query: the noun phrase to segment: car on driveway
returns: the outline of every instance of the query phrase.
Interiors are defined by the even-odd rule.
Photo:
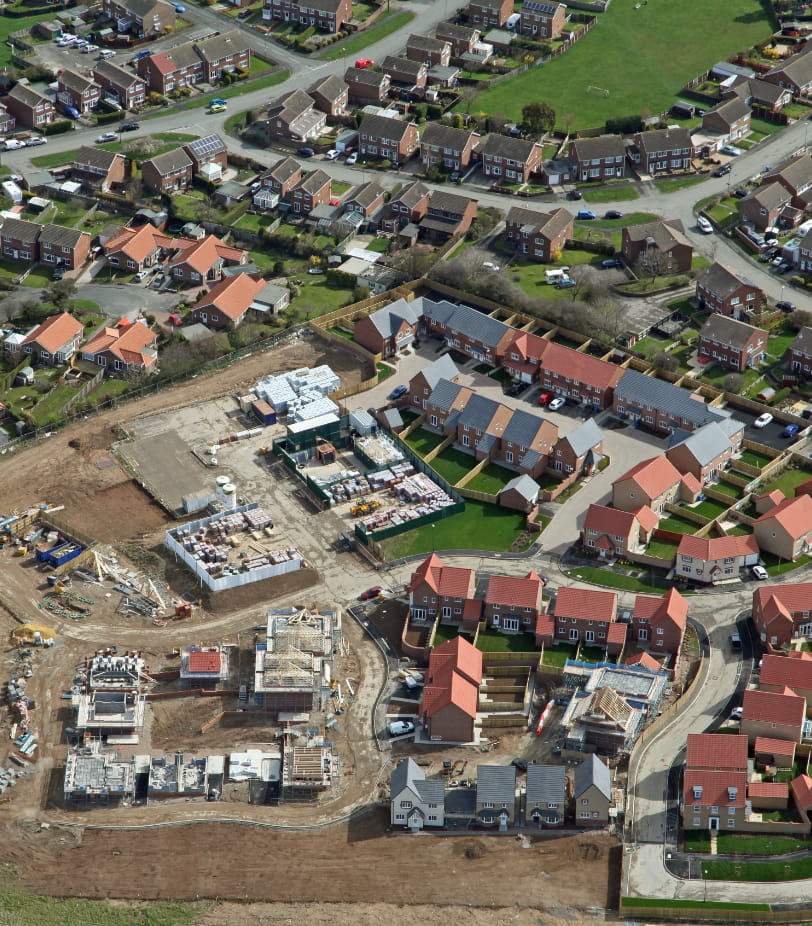
[[[733,145],[727,144],[718,149],[722,153],[732,157],[736,157],[743,153],[743,149],[741,149]]]
[[[580,220],[591,220],[596,218],[596,214],[590,210],[579,210],[577,213],[576,218]]]
[[[709,220],[705,217],[701,215],[697,217],[697,228],[704,234],[713,234],[713,226]]]
[[[773,416],[771,413],[765,412],[754,420],[753,425],[756,429],[762,429],[768,426],[773,420]]]
[[[582,193],[578,190],[572,189],[567,194],[567,198],[570,200],[577,201],[582,199]]]
[[[352,152],[347,158],[345,163],[350,166],[356,164],[358,157],[358,152]]]
[[[389,733],[392,737],[405,735],[414,732],[415,726],[413,722],[409,721],[392,721],[388,727]]]
[[[331,149],[326,152],[325,156],[325,160],[333,160],[337,159],[339,155],[339,151],[336,149]]]
[[[786,273],[792,269],[792,263],[785,259],[776,267],[777,272],[782,274]]]
[[[791,423],[786,425],[780,435],[784,438],[793,438],[797,436],[800,430],[800,425],[795,423]]]
[[[397,400],[408,392],[408,386],[401,384],[394,389],[387,397],[390,400]]]
[[[558,396],[552,400],[549,404],[549,409],[553,411],[559,410],[561,408],[567,403],[564,397]]]
[[[528,387],[526,383],[517,382],[519,383],[514,383],[507,389],[506,393],[508,396],[515,397],[519,395]]]
[[[548,405],[555,397],[554,393],[550,391],[544,391],[538,396],[537,403],[538,405],[543,406]]]
[[[737,188],[734,192],[734,196],[737,198],[743,198],[749,195],[749,191],[744,188]]]
[[[739,721],[742,719],[743,711],[743,706],[738,706],[733,708],[730,715],[730,719],[735,721]]]
[[[768,572],[763,566],[759,565],[755,565],[751,568],[751,572],[754,578],[758,580],[765,580],[769,578]]]
[[[99,136],[95,139],[95,143],[99,144],[102,143],[114,142],[118,139],[116,133],[110,132],[106,132]]]
[[[610,210],[605,213],[605,218],[610,220],[614,220],[622,218],[622,213],[616,210]]]
[[[622,268],[622,260],[616,258],[610,258],[602,261],[601,266],[604,269]]]

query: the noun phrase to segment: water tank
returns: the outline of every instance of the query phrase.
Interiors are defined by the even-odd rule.
[[[228,483],[222,486],[222,495],[223,507],[226,509],[233,509],[237,507],[236,485]]]

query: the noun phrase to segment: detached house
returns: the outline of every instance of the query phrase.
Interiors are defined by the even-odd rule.
[[[774,180],[782,184],[793,196],[792,204],[799,209],[805,209],[812,200],[812,158],[808,153],[794,159],[767,177],[768,182]]]
[[[146,96],[146,86],[144,80],[139,76],[109,61],[102,60],[94,63],[91,69],[91,74],[96,83],[102,87],[104,98],[113,98],[124,110],[133,110],[144,104]]]
[[[267,171],[260,176],[259,181],[264,189],[267,189],[276,194],[281,198],[285,198],[296,186],[300,182],[302,175],[302,170],[297,161],[290,157],[285,157],[276,163]]]
[[[27,128],[39,129],[53,122],[55,118],[55,110],[51,99],[25,83],[19,82],[2,99],[3,106],[15,117],[17,125]]]
[[[476,217],[478,201],[466,196],[442,190],[435,190],[430,193],[425,216],[421,220],[419,226],[420,235],[433,242],[440,244],[457,235],[465,235]]]
[[[389,159],[394,166],[399,166],[410,158],[419,147],[420,141],[417,127],[415,123],[373,115],[364,115],[359,128],[360,146],[359,150],[362,157]]]
[[[469,22],[479,29],[502,28],[507,22],[514,10],[513,0],[472,0],[466,10],[466,15]]]
[[[713,584],[738,579],[742,569],[759,563],[759,545],[753,534],[741,536],[733,535],[709,538],[701,538],[688,534],[683,534],[676,552],[676,572],[680,577],[694,581]]]
[[[227,266],[240,266],[247,262],[247,252],[226,245],[214,235],[207,235],[196,242],[185,242],[176,252],[167,267],[167,271],[176,280],[185,284],[192,285],[221,280],[223,274],[223,268]]]
[[[719,313],[735,319],[746,320],[754,313],[760,312],[764,299],[763,291],[747,279],[739,276],[726,266],[714,261],[696,280],[696,297],[700,306],[708,311]]]
[[[105,368],[109,371],[133,373],[148,373],[155,372],[157,368],[157,334],[144,323],[139,322],[124,324],[120,322],[116,328],[105,327],[82,347],[82,358]]]
[[[590,475],[603,458],[603,435],[600,429],[593,419],[588,419],[557,442],[554,449],[552,465],[555,470],[566,474],[577,473],[583,475]]]
[[[316,109],[314,99],[302,90],[297,89],[286,94],[268,107],[265,124],[268,139],[284,139],[296,142],[302,142],[322,135],[326,124],[326,116],[323,111]]]
[[[760,186],[747,196],[739,200],[739,213],[742,221],[752,224],[756,229],[763,231],[769,227],[778,226],[782,216],[787,209],[791,208],[792,195],[783,184],[777,181],[770,181]]]
[[[479,153],[481,160],[483,174],[498,183],[503,179],[510,183],[527,183],[531,175],[540,171],[542,163],[543,146],[535,142],[491,133],[479,145]]]
[[[470,165],[474,149],[480,138],[477,133],[464,129],[457,129],[432,122],[427,125],[420,139],[421,160],[426,168],[435,165],[440,165],[451,171],[465,171]]]
[[[606,826],[609,821],[609,811],[613,805],[611,786],[611,773],[608,767],[598,756],[593,754],[587,758],[576,767],[573,779],[573,802],[576,826]]]
[[[760,639],[772,649],[780,649],[788,646],[795,636],[812,637],[812,582],[775,586],[759,586],[753,594],[752,611],[752,619],[760,634]]]
[[[728,144],[733,144],[750,133],[751,108],[741,97],[733,97],[706,111],[702,118],[702,131],[715,136],[714,149],[718,148]]]
[[[790,346],[786,354],[789,368],[794,373],[799,374],[806,378],[812,377],[812,328],[802,327],[795,339]]]
[[[183,148],[178,148],[142,162],[141,166],[142,180],[145,187],[150,190],[163,193],[184,190],[191,186],[193,178],[193,163],[191,159]]]
[[[69,313],[64,312],[58,315],[51,316],[26,335],[20,343],[22,353],[31,357],[33,361],[46,365],[67,364],[75,353],[84,333],[83,325]]]
[[[429,66],[438,65],[445,67],[449,65],[451,56],[451,47],[450,42],[417,34],[413,34],[408,37],[406,48],[406,57],[412,60],[424,63]]]
[[[531,571],[522,577],[490,575],[485,595],[483,617],[493,629],[505,633],[532,632],[536,625],[539,614],[544,611],[543,596],[544,583],[535,572]]]
[[[685,236],[683,223],[678,219],[671,219],[630,226],[625,226],[622,230],[622,238],[621,251],[627,263],[653,275],[664,275],[687,272],[692,266],[693,247]]]
[[[758,518],[754,526],[754,532],[761,550],[787,561],[795,561],[800,556],[808,553],[812,544],[812,497],[804,495],[794,498],[785,500]]]
[[[244,272],[237,275],[222,279],[191,308],[190,315],[193,322],[199,322],[213,329],[235,328],[239,326],[266,285],[266,281],[262,279],[256,280]]]
[[[516,773],[516,769],[513,765],[501,766],[477,765],[476,810],[478,822],[483,826],[498,826],[500,830],[505,830],[517,821]]]
[[[689,130],[685,128],[670,128],[637,133],[634,137],[637,157],[635,159],[642,173],[653,175],[665,172],[691,170],[696,151]]]
[[[81,114],[95,110],[100,102],[102,94],[101,87],[91,78],[77,73],[68,69],[64,69],[59,72],[57,79],[57,100],[65,106],[73,107]]]
[[[339,116],[344,114],[348,105],[349,89],[345,81],[336,75],[330,75],[320,79],[308,88],[307,93],[312,98],[317,109],[329,116]]]
[[[384,73],[375,71],[368,68],[364,69],[353,67],[349,67],[345,73],[344,80],[348,86],[348,96],[350,101],[363,105],[372,103],[379,104],[387,100],[391,83],[389,75]]]
[[[601,181],[625,176],[626,151],[622,136],[618,135],[604,135],[593,138],[577,139],[570,144],[570,155],[575,163],[575,177],[583,181]]]
[[[553,766],[530,764],[526,771],[525,824],[543,825],[548,827],[559,826],[564,823],[567,804],[568,784],[566,769],[562,766]]]
[[[633,641],[643,648],[652,650],[656,655],[667,654],[679,655],[687,623],[688,602],[676,589],[672,589],[662,596],[637,595],[632,616],[631,634]]]
[[[86,190],[94,191],[109,192],[113,185],[123,183],[127,175],[127,162],[124,156],[119,153],[107,151],[101,148],[86,146],[82,146],[77,153],[72,163],[71,178],[75,181],[80,182]]]
[[[423,769],[411,757],[400,761],[392,772],[390,788],[390,824],[394,826],[405,826],[411,831],[419,831],[426,827],[442,827],[444,823],[444,784],[442,780],[427,780]]]
[[[119,268],[129,273],[133,273],[154,265],[175,243],[174,239],[158,231],[151,224],[147,223],[137,228],[126,226],[104,244],[104,252],[108,262],[113,267]]]
[[[441,623],[455,624],[467,632],[473,632],[481,619],[482,602],[475,599],[476,579],[474,569],[446,566],[439,556],[432,554],[414,572],[406,589],[409,595],[409,620],[416,623],[433,622],[439,613]]]
[[[546,3],[539,0],[527,0],[520,9],[520,18],[518,29],[522,34],[528,35],[534,38],[551,40],[559,37],[566,25],[567,17],[566,6],[562,3]]]
[[[428,740],[442,742],[475,742],[478,738],[475,724],[478,706],[479,688],[482,682],[482,653],[464,638],[458,637],[432,649],[429,655],[429,662],[419,706],[419,716]]]
[[[384,205],[385,191],[376,181],[368,181],[357,186],[348,192],[342,204],[346,211],[358,213],[366,218],[370,218]]]
[[[681,501],[694,501],[701,490],[701,486],[697,479],[689,473],[683,476],[665,456],[659,456],[641,462],[613,482],[612,486],[614,507],[626,511],[635,511],[642,506],[650,507],[657,515],[663,516],[666,504]]]
[[[218,135],[214,134],[182,144],[183,149],[192,161],[192,169],[193,175],[197,175],[213,165],[219,168],[221,172],[226,169],[228,162],[228,153],[225,144]]]
[[[612,558],[630,553],[643,552],[651,539],[659,520],[658,516],[647,506],[642,506],[633,511],[626,511],[593,503],[587,511],[581,535],[581,542],[586,551],[594,551],[601,559]]]
[[[176,24],[176,10],[171,4],[162,0],[103,0],[103,10],[107,17],[114,20],[118,33],[130,33],[136,37],[149,37],[159,35],[170,29],[174,29]]]
[[[698,770],[687,768],[683,777],[682,800],[682,811],[683,825],[688,829],[735,830],[744,825],[746,818],[746,800],[747,778],[746,772]]]
[[[666,457],[676,468],[682,474],[690,473],[702,486],[717,480],[720,473],[727,469],[731,460],[741,449],[744,427],[743,423],[733,419],[724,419],[719,422],[711,422],[702,426],[666,451]]]
[[[801,51],[782,61],[761,77],[764,81],[775,84],[782,88],[790,90],[795,98],[808,94],[812,89],[812,58],[809,54],[810,49],[808,45],[803,45]]]
[[[416,335],[420,316],[412,304],[403,299],[399,300],[357,320],[354,325],[353,340],[372,353],[388,357],[394,356],[412,344]]]
[[[801,743],[806,713],[806,700],[785,686],[781,692],[771,692],[749,689],[744,692],[742,704],[741,733],[747,737],[749,744],[753,745],[757,737],[764,737],[797,743]]]
[[[409,88],[426,86],[428,74],[428,67],[423,61],[393,56],[386,56],[381,66],[384,73],[388,74],[393,84],[403,85]]]
[[[507,214],[504,235],[504,240],[515,246],[517,252],[531,260],[542,262],[552,262],[562,253],[567,240],[572,237],[574,224],[572,213],[563,208],[559,208],[550,213],[543,213],[517,206],[513,206]]]
[[[750,367],[759,366],[766,357],[767,331],[723,315],[712,314],[699,333],[698,357],[713,359],[721,365],[742,373]]]

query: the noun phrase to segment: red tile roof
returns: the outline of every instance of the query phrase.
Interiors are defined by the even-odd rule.
[[[743,535],[731,535],[722,537],[706,538],[701,538],[688,534],[683,534],[677,550],[677,556],[686,555],[707,562],[721,560],[728,558],[746,557],[759,554],[758,542],[753,534]]]
[[[192,307],[192,311],[199,309],[212,307],[216,308],[233,321],[239,321],[250,307],[257,295],[267,284],[264,279],[256,280],[247,274],[242,273],[223,280],[216,285]]]
[[[433,672],[448,664],[478,686],[481,682],[483,677],[482,664],[482,652],[461,636],[457,637],[433,648],[429,655],[429,666],[427,672],[427,681],[432,682]]]
[[[515,350],[522,358],[539,360],[541,358],[551,342],[546,339],[528,332],[518,332],[511,343],[509,347],[506,359],[506,364],[511,364],[510,349]],[[517,361],[511,361],[515,364]]]
[[[625,644],[628,626],[624,623],[613,622],[608,625],[607,632],[607,644]]]
[[[752,782],[748,784],[748,798],[771,798],[788,799],[789,791],[789,784],[780,782]]]
[[[746,736],[734,735],[700,733],[698,734],[688,734],[686,767],[695,769],[699,768],[721,770],[746,770],[748,758],[748,740]]]
[[[577,351],[551,341],[544,350],[541,360],[541,368],[551,373],[567,377],[584,385],[596,386],[601,390],[615,386],[623,373],[623,369],[611,363],[596,358],[585,352]]]
[[[624,665],[633,666],[639,665],[652,671],[657,671],[661,669],[661,664],[649,654],[645,652],[640,652],[624,660]]]
[[[801,727],[804,721],[806,704],[805,699],[795,694],[787,687],[781,692],[771,692],[752,690],[746,690],[743,697],[743,707],[742,722],[749,721],[773,723],[783,725],[791,725]]]
[[[773,518],[787,533],[790,537],[797,539],[806,535],[812,528],[812,498],[808,495],[802,495],[795,498],[787,499],[759,517],[756,523],[763,523]]]
[[[544,612],[538,615],[535,630],[536,636],[541,635],[550,637],[554,637],[555,623],[553,616],[550,613]]]
[[[128,364],[144,367],[149,367],[155,363],[155,357],[150,354],[144,353],[145,348],[152,346],[156,342],[157,336],[146,324],[138,323],[123,327],[111,328],[105,327],[82,347],[82,354],[96,354],[109,350],[112,354]]]
[[[447,597],[462,598],[473,597],[476,582],[474,570],[460,567],[453,567],[445,566],[442,560],[436,554],[432,554],[414,571],[407,589],[411,592],[424,582],[438,595]]]
[[[687,769],[684,775],[683,788],[683,799],[686,807],[695,806],[744,807],[746,796],[747,776],[744,772],[695,770]],[[700,797],[696,797],[694,793],[694,786],[702,787],[702,793]],[[730,787],[737,789],[732,801],[729,792]]]
[[[206,235],[205,237],[182,248],[176,253],[170,264],[170,268],[174,268],[183,264],[187,264],[194,270],[204,277],[219,260],[228,261],[237,264],[241,263],[243,256],[245,252],[240,249],[229,247],[214,235]]]
[[[641,462],[614,481],[613,486],[632,478],[649,498],[657,498],[677,484],[684,478],[665,456],[659,456]]]
[[[688,607],[688,602],[676,589],[672,589],[663,596],[655,596],[637,595],[633,612],[633,619],[647,619],[654,627],[666,621],[670,621],[678,627],[684,629],[687,621]]]
[[[766,737],[756,737],[754,746],[754,750],[756,754],[762,753],[767,754],[789,756],[794,756],[796,747],[795,742]]]
[[[776,655],[764,655],[760,673],[760,686],[787,686],[796,691],[803,690],[812,690],[812,660],[803,658],[792,658]]]
[[[532,571],[523,577],[515,577],[499,575],[492,575],[489,580],[485,599],[485,603],[497,603],[512,607],[531,608],[539,608],[541,604],[541,599],[543,584],[538,575]]]
[[[190,242],[186,239],[174,239],[156,230],[151,224],[148,223],[138,228],[122,227],[117,234],[104,245],[105,256],[121,252],[136,262],[141,262],[158,248],[162,247],[167,248],[174,246],[187,246]]]
[[[482,653],[466,640],[459,636],[455,639],[433,648],[429,656],[429,666],[426,674],[427,682],[422,695],[420,711],[430,717],[439,710],[449,705],[453,705],[472,717],[476,717],[479,686],[482,680]]]
[[[645,505],[637,509],[633,512],[644,531],[649,532],[658,526],[660,518],[649,506]]]
[[[584,524],[584,531],[594,530],[602,534],[608,534],[612,536],[628,537],[633,532],[636,517],[634,513],[593,503],[589,507]]]
[[[564,587],[559,589],[557,594],[554,613],[556,617],[579,618],[591,619],[598,621],[612,621],[616,620],[617,600],[617,595],[612,592]]]
[[[189,652],[188,661],[188,671],[191,672],[208,673],[207,674],[219,672],[221,667],[221,655],[219,650],[193,650]]]
[[[796,804],[805,810],[812,807],[812,779],[807,775],[803,774],[793,779],[790,785]]]
[[[806,611],[812,611],[812,583],[798,583],[778,586],[759,586],[754,595],[754,608],[760,610],[766,622],[779,614],[786,615]]]
[[[785,500],[785,496],[781,491],[776,489],[770,492],[766,492],[758,496],[757,495],[757,500],[768,499],[776,506]],[[798,493],[797,488],[796,489],[796,495],[805,493]]]
[[[20,345],[28,345],[35,342],[44,350],[51,354],[55,354],[77,336],[83,332],[83,325],[67,312],[49,317],[26,336]]]
[[[177,69],[177,66],[169,54],[165,52],[154,53],[150,58],[150,63],[157,71],[163,75],[174,73]]]

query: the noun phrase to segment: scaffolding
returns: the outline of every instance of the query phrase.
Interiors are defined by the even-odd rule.
[[[333,752],[332,744],[324,741],[320,735],[314,731],[309,731],[305,744],[296,744],[293,732],[289,731],[284,734],[282,773],[282,801],[315,801],[333,785],[338,769],[338,758]]]

